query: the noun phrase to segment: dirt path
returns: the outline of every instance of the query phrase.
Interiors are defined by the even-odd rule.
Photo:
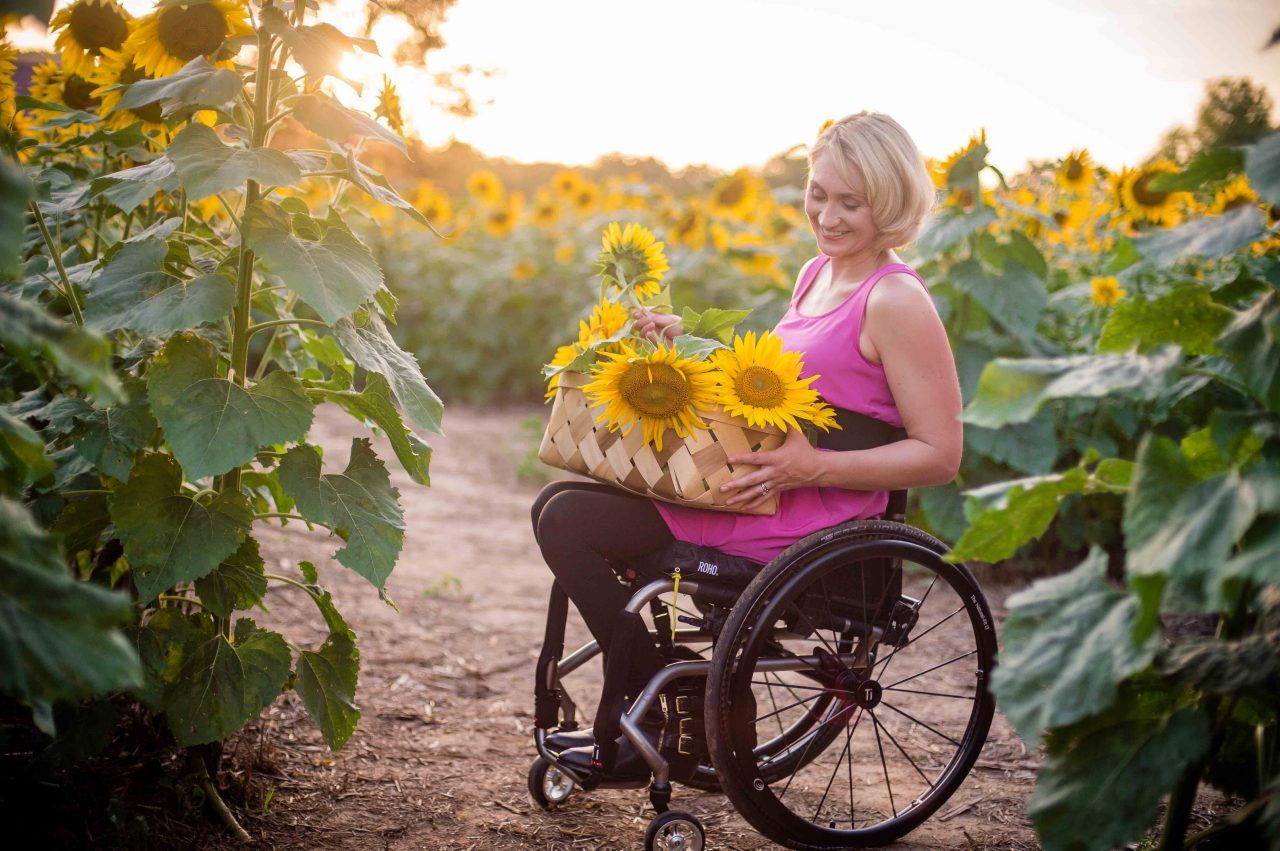
[[[548,575],[534,544],[527,510],[538,488],[517,482],[514,468],[529,444],[519,421],[539,408],[501,410],[450,409],[445,420],[449,436],[435,439],[431,489],[417,486],[399,469],[385,440],[375,441],[379,456],[388,460],[404,503],[408,530],[404,551],[387,589],[399,612],[380,602],[371,585],[330,558],[341,542],[298,525],[262,533],[263,553],[271,570],[292,575],[299,560],[311,559],[359,637],[362,660],[358,699],[364,718],[344,750],[332,755],[291,692],[228,744],[228,796],[260,847],[293,848],[411,849],[640,848],[651,812],[641,791],[611,791],[575,796],[563,810],[547,815],[531,803],[525,789],[525,774],[533,758],[531,672],[541,639]],[[998,715],[978,767],[942,811],[895,848],[1034,848],[1036,839],[1022,814],[1033,783],[1033,761],[1005,721]],[[750,829],[722,797],[678,787],[672,804],[699,814],[707,826],[710,848],[774,848]],[[256,618],[284,631],[294,644],[317,646],[324,638],[322,623],[303,593],[287,588],[269,594],[270,613]],[[344,414],[322,407],[311,437],[324,446],[326,470],[346,463],[353,424]],[[570,622],[569,642],[586,638],[576,616]],[[991,593],[998,620],[1004,594]]]

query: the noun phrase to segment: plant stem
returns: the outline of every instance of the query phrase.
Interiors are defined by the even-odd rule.
[[[311,525],[320,526],[327,529],[333,530],[334,527],[319,521],[315,521],[309,520],[299,515],[284,513],[260,513],[254,515],[255,519],[260,519],[277,518],[295,520]]]
[[[1194,802],[1204,762],[1198,761],[1185,770],[1171,794],[1166,815],[1166,820],[1158,851],[1181,851],[1184,846],[1184,839],[1190,821],[1191,809]]]
[[[269,573],[265,573],[264,578],[271,580],[277,581],[297,587],[305,591],[310,595],[314,596],[314,594],[308,586],[291,578]]]
[[[289,325],[310,326],[327,328],[330,326],[323,321],[300,318],[284,318],[255,324],[249,327],[248,331],[251,336],[262,330],[270,328]]]
[[[221,797],[209,774],[203,759],[197,757],[193,761],[198,767],[199,782],[206,795],[208,801],[225,825],[236,837],[239,842],[248,843],[252,841],[252,837],[248,833],[238,822]]]
[[[197,599],[180,595],[174,595],[160,594],[157,599],[167,601],[194,604],[202,609],[206,608],[202,602]]]
[[[74,288],[69,279],[56,243],[48,228],[37,201],[32,200],[29,205],[47,248],[53,259],[63,286],[63,295],[69,305],[76,323],[80,327],[84,327],[84,318],[74,292]]]

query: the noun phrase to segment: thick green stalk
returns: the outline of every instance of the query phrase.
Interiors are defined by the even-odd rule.
[[[29,208],[32,212],[45,243],[58,271],[63,290],[63,294],[69,305],[77,325],[83,327],[84,319],[72,285],[63,264],[58,244],[51,234],[37,202],[33,200],[29,204]]]

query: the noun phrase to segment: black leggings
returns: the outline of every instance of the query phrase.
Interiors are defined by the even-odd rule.
[[[607,655],[616,622],[631,596],[617,575],[629,566],[646,579],[659,577],[656,567],[646,558],[674,540],[667,526],[650,500],[601,483],[569,481],[552,483],[543,488],[530,509],[535,536],[544,558],[560,586],[580,612],[591,633]],[[626,693],[633,697],[666,662],[647,634],[632,641],[633,653]]]

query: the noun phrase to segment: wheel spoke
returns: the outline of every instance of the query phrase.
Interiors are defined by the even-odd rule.
[[[879,753],[891,805],[895,819],[898,814],[892,790],[892,786],[888,771],[881,740],[879,733],[879,723],[877,722],[872,724],[875,732],[877,747]],[[875,720],[873,715],[873,723]]]
[[[934,784],[902,746],[892,734],[890,730],[880,722],[873,712],[870,712],[874,724],[884,732],[885,734],[903,755],[931,789],[933,788]]]
[[[929,691],[899,688],[883,687],[883,691],[897,691],[907,693],[966,700],[976,700],[976,696],[972,695],[961,695]]]
[[[822,695],[815,695],[787,705],[776,712],[771,713],[761,716],[756,717],[754,720],[755,723],[765,720],[789,709],[794,708],[808,702],[818,699]]]
[[[881,687],[886,690],[893,689],[897,686],[949,665],[973,655],[979,652],[975,649],[955,657],[949,660],[895,682],[888,686]]]
[[[769,697],[775,711],[775,716],[779,731],[779,735],[781,736],[785,734],[785,730],[782,724],[780,716],[781,710],[779,710],[774,696],[772,687],[768,687],[768,691]],[[765,675],[766,679],[765,683],[767,684],[768,672],[766,672]],[[752,684],[759,681],[752,680]]]
[[[882,678],[890,660],[901,650],[911,646],[960,612],[964,610],[964,605],[961,606],[936,623],[932,625],[922,633],[909,639],[906,643],[893,649],[889,656],[884,660],[884,664],[878,677]],[[921,605],[923,608],[923,601]]]
[[[779,802],[786,793],[799,770],[806,765],[806,758],[809,752],[817,738],[822,725],[811,733],[807,744],[788,779],[782,791],[777,797]],[[854,708],[855,704],[850,704],[842,708],[823,724],[835,724],[838,717],[849,712]]]
[[[889,703],[882,701],[880,705],[882,705],[907,718],[919,725],[950,742],[958,747],[962,746],[960,742],[941,732],[928,724],[901,710]]]
[[[839,767],[850,747],[851,735],[850,731],[846,729],[846,743],[841,752],[834,765],[826,787],[813,817],[809,820],[816,823],[821,810],[829,793]],[[862,716],[862,712],[860,710],[858,716],[855,720],[853,727],[859,722]]]

